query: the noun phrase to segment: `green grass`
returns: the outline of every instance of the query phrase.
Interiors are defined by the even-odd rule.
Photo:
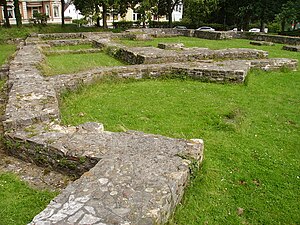
[[[51,50],[78,50],[87,49],[91,49],[94,47],[90,44],[81,44],[79,45],[75,45],[59,46],[55,46],[51,47]]]
[[[16,51],[16,47],[15,45],[1,44],[0,45],[0,66],[6,62],[9,57],[10,56]]]
[[[100,53],[77,54],[52,55],[47,57],[45,63],[40,66],[44,75],[48,76],[60,74],[73,73],[82,71],[90,69],[97,67],[108,66],[119,66],[124,64],[117,60],[102,52]]]
[[[170,224],[294,224],[300,224],[300,163],[300,113],[300,72],[272,72],[252,71],[249,77],[248,85],[238,85],[205,83],[189,80],[146,80],[135,82],[124,81],[112,82],[104,82],[83,88],[74,93],[65,94],[62,99],[61,109],[63,123],[76,125],[88,121],[98,121],[104,123],[107,130],[116,131],[121,131],[125,129],[137,130],[179,138],[203,138],[205,142],[205,159],[202,168],[195,175],[186,191],[183,201],[177,208],[175,215]],[[284,51],[278,46],[260,48],[270,50],[270,55],[300,59],[299,53]],[[213,41],[215,47],[224,46],[247,47],[246,40],[235,40],[231,41]],[[210,45],[211,41],[198,39],[203,44]],[[240,215],[236,214],[238,208],[243,208],[244,212]]]
[[[50,201],[52,199],[58,194],[54,192],[43,191],[39,191],[29,188],[28,185],[21,181],[14,175],[7,173],[0,173],[0,224],[7,225],[23,225],[29,223],[36,214],[43,210]]]

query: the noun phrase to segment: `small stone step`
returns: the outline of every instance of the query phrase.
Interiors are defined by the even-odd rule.
[[[282,50],[283,48],[283,50],[292,51],[300,52],[300,45],[293,45],[295,46],[290,45],[288,46],[283,46]]]
[[[250,43],[251,45],[264,46],[273,46],[276,45],[272,42],[262,41],[251,41]]]

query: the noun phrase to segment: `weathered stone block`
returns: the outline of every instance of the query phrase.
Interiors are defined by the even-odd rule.
[[[300,52],[300,45],[297,45],[293,46],[283,46],[282,50],[283,48],[283,50],[292,51]]]
[[[182,43],[159,43],[158,46],[158,48],[163,49],[169,50],[171,49],[176,50],[180,49],[179,50],[183,48],[184,46],[184,44]]]
[[[272,42],[262,41],[251,41],[250,43],[251,45],[264,46],[273,46],[276,45]]]

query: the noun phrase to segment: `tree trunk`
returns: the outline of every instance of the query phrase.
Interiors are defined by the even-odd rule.
[[[102,11],[103,26],[104,29],[108,28],[107,25],[107,6],[104,2],[102,5],[103,13]]]
[[[285,30],[286,19],[284,17],[281,21],[281,32],[284,32]]]
[[[168,0],[168,5],[167,8],[168,6],[167,12],[168,10],[167,14],[168,12],[168,25],[170,29],[172,26],[172,0]]]
[[[263,19],[261,19],[260,24],[260,31],[263,32],[264,32],[265,28],[265,24]]]
[[[65,1],[63,0],[61,0],[61,25],[64,26],[65,22],[64,11],[65,11],[64,7],[65,9]]]
[[[22,20],[20,12],[19,4],[19,0],[14,0],[14,9],[16,21],[18,27],[20,27],[22,24]]]
[[[6,0],[4,0],[3,3],[3,8],[5,20],[5,22],[4,26],[8,28],[12,27],[10,25],[8,13],[7,4]]]
[[[100,18],[101,17],[97,16],[96,26],[99,27],[100,27]]]

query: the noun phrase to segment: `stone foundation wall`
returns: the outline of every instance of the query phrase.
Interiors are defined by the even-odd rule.
[[[195,30],[193,36],[199,38],[215,40],[220,40],[231,39],[235,37],[236,33],[232,31],[205,31]]]
[[[282,50],[283,48],[283,50],[292,51],[300,52],[300,45],[298,46],[283,46]]]
[[[78,39],[83,37],[83,33],[51,33],[47,34],[38,34],[37,37],[45,40],[46,39]]]
[[[215,60],[244,59],[255,59],[266,58],[269,54],[267,52],[259,50],[247,49],[233,49],[211,50],[203,48],[184,48],[180,50],[165,50],[157,48],[151,47],[130,47],[132,48],[124,47],[116,47],[112,53],[113,56],[117,58],[130,64],[154,64],[172,62],[181,62],[205,60],[211,59]]]
[[[82,49],[78,50],[44,50],[43,52],[46,56],[50,55],[54,55],[71,54],[80,54],[97,53],[102,52],[102,50],[100,49]]]
[[[244,33],[241,38],[244,38],[252,40],[261,41],[265,41],[269,42],[285,44],[294,45],[300,45],[300,37],[294,37],[278,35],[259,34],[256,34],[245,32]]]

